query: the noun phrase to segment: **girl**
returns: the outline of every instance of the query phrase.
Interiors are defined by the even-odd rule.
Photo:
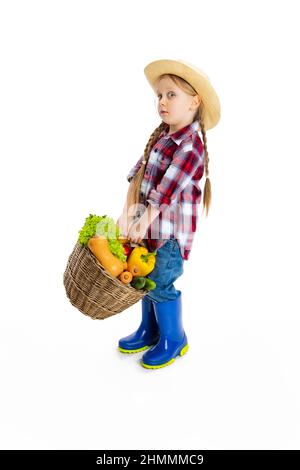
[[[126,177],[130,183],[126,203],[117,223],[123,235],[133,243],[145,243],[150,251],[156,251],[156,260],[155,269],[147,276],[156,282],[156,288],[148,293],[142,300],[142,321],[137,331],[119,340],[119,351],[126,353],[134,353],[149,349],[143,355],[141,363],[144,368],[157,369],[171,364],[178,355],[182,356],[188,349],[188,342],[182,323],[182,292],[173,287],[175,280],[182,275],[184,261],[188,260],[197,223],[197,207],[201,200],[201,191],[198,183],[205,172],[206,179],[204,188],[203,205],[207,216],[211,201],[211,188],[208,176],[208,156],[206,136],[206,130],[215,126],[220,118],[220,105],[218,97],[206,74],[194,66],[181,60],[158,60],[146,65],[144,72],[157,97],[157,109],[162,121],[152,134],[141,157]],[[201,127],[203,142],[198,134]]]

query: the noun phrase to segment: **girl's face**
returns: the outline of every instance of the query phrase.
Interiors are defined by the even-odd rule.
[[[163,77],[156,82],[156,89],[157,109],[161,118],[165,123],[170,125],[170,131],[174,132],[191,123],[200,102],[198,95],[194,96],[189,95],[180,88],[168,77]]]

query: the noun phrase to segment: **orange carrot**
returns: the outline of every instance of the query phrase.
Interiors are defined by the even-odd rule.
[[[119,279],[125,284],[126,284],[130,283],[133,277],[131,273],[132,272],[126,271],[124,271],[120,274]]]

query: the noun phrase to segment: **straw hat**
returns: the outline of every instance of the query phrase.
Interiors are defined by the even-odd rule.
[[[207,130],[213,128],[218,122],[220,118],[220,104],[219,99],[213,87],[212,86],[208,77],[204,72],[193,65],[181,60],[174,60],[162,59],[150,63],[145,67],[144,72],[148,81],[156,94],[155,84],[156,86],[156,81],[161,74],[174,74],[186,80],[195,90],[203,102],[204,121],[205,129]]]

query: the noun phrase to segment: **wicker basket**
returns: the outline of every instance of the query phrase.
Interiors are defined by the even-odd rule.
[[[77,241],[68,261],[63,280],[67,295],[72,305],[76,307],[82,313],[89,316],[93,319],[104,319],[121,312],[134,304],[144,297],[149,291],[144,289],[140,290],[135,289],[129,284],[124,284],[117,278],[110,275],[103,267],[87,246],[82,245]]]

